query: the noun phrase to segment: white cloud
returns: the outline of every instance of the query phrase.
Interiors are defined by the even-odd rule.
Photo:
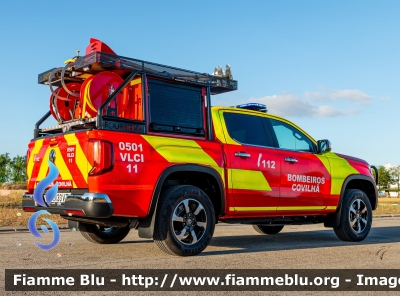
[[[336,102],[345,101],[353,103],[357,105],[368,105],[372,103],[373,97],[357,89],[353,90],[347,90],[349,89],[342,90],[338,90],[326,88],[322,88],[321,91],[315,92],[304,92],[304,96],[307,100],[312,101]]]
[[[370,105],[373,101],[373,97],[359,90],[338,90],[327,88],[320,88],[320,91],[314,92],[307,91],[301,96],[286,92],[279,95],[266,96],[261,98],[252,98],[247,101],[252,102],[256,102],[266,104],[269,113],[285,116],[300,117],[331,117],[344,116],[357,113],[357,109],[351,108],[351,105],[356,106]],[[342,105],[343,101],[348,104]]]
[[[253,98],[248,101],[253,102],[261,103],[266,105],[269,113],[278,115],[282,116],[303,117],[329,117],[342,116],[355,112],[352,110],[341,110],[328,105],[317,106],[303,100],[299,97],[293,94],[289,93],[283,93],[280,95],[266,96],[262,98]]]

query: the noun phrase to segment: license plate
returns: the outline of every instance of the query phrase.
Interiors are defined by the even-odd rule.
[[[51,203],[51,204],[55,204],[59,203],[63,204],[64,203],[67,196],[68,195],[70,195],[70,193],[57,193],[56,197],[55,197]]]

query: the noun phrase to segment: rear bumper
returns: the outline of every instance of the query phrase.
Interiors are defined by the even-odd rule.
[[[24,210],[30,212],[34,211],[45,210],[52,214],[58,214],[66,216],[78,216],[98,218],[108,218],[112,216],[114,211],[114,208],[111,201],[107,195],[102,193],[85,193],[82,195],[69,195],[67,196],[64,204],[60,205],[51,204],[51,207],[44,207],[37,205],[33,197],[33,194],[27,194],[23,195],[22,206]],[[68,211],[75,211],[74,214],[68,213]],[[75,214],[80,211],[83,213],[81,214]],[[27,208],[30,210],[25,210]]]

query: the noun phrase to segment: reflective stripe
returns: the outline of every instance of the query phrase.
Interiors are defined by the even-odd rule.
[[[329,160],[325,154],[320,155],[316,154],[315,155],[322,163],[325,167],[329,174],[331,174],[331,166]]]
[[[78,167],[86,183],[88,182],[88,173],[92,168],[91,164],[89,162],[86,157],[85,153],[83,151],[78,139],[75,134],[67,134],[63,136],[67,142],[68,146],[72,146],[75,145],[76,147],[76,164]]]
[[[327,210],[336,210],[337,208],[337,206],[328,206],[324,209]]]
[[[32,176],[32,172],[34,167],[34,157],[39,151],[43,144],[43,140],[45,139],[40,139],[35,142],[34,147],[31,152],[30,157],[28,161],[27,172],[27,178],[29,182]]]
[[[205,165],[209,166],[213,168],[218,172],[220,176],[222,181],[224,182],[224,169],[218,166],[214,159],[204,151],[202,147],[194,140],[180,139],[152,136],[142,135],[143,138],[163,157],[170,163],[193,163],[201,165]]]
[[[293,211],[310,210],[323,210],[327,207],[325,206],[289,206],[287,207],[278,207],[277,210],[280,211]]]
[[[238,211],[242,212],[257,211],[295,211],[316,210],[324,210],[332,209],[332,207],[318,206],[293,206],[291,207],[230,207],[229,210],[232,211]]]
[[[340,195],[343,184],[345,179],[349,176],[355,174],[360,174],[353,166],[351,166],[347,160],[343,158],[338,156],[334,152],[329,152],[325,154],[329,160],[330,165],[334,170],[330,171],[331,175],[331,195]]]
[[[275,211],[278,209],[275,207],[233,207],[231,208],[235,211],[267,211]]]
[[[262,191],[272,191],[271,187],[261,171],[248,170],[238,169],[228,169],[228,172],[231,177],[232,183],[230,188],[235,189],[255,190]]]
[[[43,159],[38,176],[37,176],[36,180],[41,180],[46,177],[49,166],[48,163],[49,158],[49,154],[52,149],[54,149],[56,153],[56,155],[58,155],[55,160],[55,164],[59,171],[61,176],[62,180],[72,180],[73,184],[73,188],[77,188],[77,187],[67,166],[65,162],[64,161],[63,157],[61,157],[61,152],[59,148],[60,147],[55,146],[53,147],[48,147],[48,148],[43,158]]]

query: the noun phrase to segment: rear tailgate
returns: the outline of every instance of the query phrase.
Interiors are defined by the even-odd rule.
[[[83,189],[88,188],[88,172],[93,168],[87,159],[88,141],[88,135],[86,130],[79,132],[69,133],[50,136],[45,138],[35,139],[31,141],[28,147],[27,162],[27,184],[28,192],[32,193],[38,182],[47,176],[49,169],[49,161],[53,161],[59,172],[56,182],[58,183],[59,192],[71,192],[72,189]]]

